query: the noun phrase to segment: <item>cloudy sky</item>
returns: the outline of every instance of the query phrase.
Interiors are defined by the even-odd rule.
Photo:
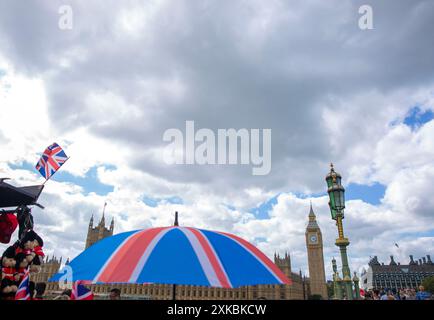
[[[11,177],[14,185],[43,182],[34,167],[42,151],[54,141],[60,144],[71,158],[46,186],[40,201],[47,209],[34,209],[35,228],[46,240],[45,252],[71,258],[83,250],[89,219],[93,213],[99,222],[103,205],[107,201],[106,220],[115,219],[115,232],[172,224],[175,210],[180,212],[180,224],[235,233],[251,241],[271,257],[275,253],[291,252],[293,270],[308,272],[304,233],[311,200],[323,233],[327,277],[330,278],[330,260],[339,254],[334,242],[338,234],[328,211],[325,179],[331,160],[343,177],[347,199],[344,226],[350,240],[349,255],[352,269],[360,270],[374,254],[387,263],[391,254],[404,264],[412,253],[417,258],[434,252],[434,72],[432,31],[434,27],[434,2],[430,0],[380,1],[299,0],[203,1],[122,1],[108,0],[76,1],[54,0],[26,1],[4,0],[0,4],[0,177]],[[249,165],[168,165],[161,159],[164,148],[163,133],[170,128],[185,130],[186,120],[194,120],[196,128],[220,129],[268,128],[272,129],[272,170],[267,176],[253,176]],[[370,2],[373,8],[374,30],[360,30],[358,23],[360,6]],[[59,29],[59,8],[69,4],[73,11],[72,30]]]

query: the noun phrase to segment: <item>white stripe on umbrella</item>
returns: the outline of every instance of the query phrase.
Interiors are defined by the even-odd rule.
[[[212,251],[225,277],[227,282],[230,286],[231,287],[233,287],[225,268],[224,268],[222,263],[219,257],[215,251],[213,246],[208,239],[203,233],[201,230],[197,229],[198,232],[201,233],[205,240],[208,244]]]
[[[153,250],[164,235],[171,230],[173,230],[173,228],[167,228],[162,230],[153,238],[153,239],[149,244],[137,264],[129,280],[129,283],[136,283],[138,278],[151,254]]]
[[[219,280],[217,275],[204,249],[195,235],[188,229],[182,227],[178,229],[183,232],[183,233],[187,238],[192,246],[195,253],[208,280],[211,286],[216,287],[221,287],[223,286]]]
[[[97,274],[94,278],[92,282],[93,283],[97,283],[99,278],[111,261],[122,248],[130,239],[138,233],[141,232],[143,232],[143,230],[138,230],[140,231],[135,232],[126,238],[116,249],[106,261]]]
[[[209,240],[201,230],[197,229],[194,229],[202,235],[205,241],[206,241],[212,252],[215,257],[216,260],[219,265],[219,266],[222,271],[226,281],[232,289],[232,287],[233,287],[225,268],[224,268],[219,256],[217,254],[214,249],[214,247]]]

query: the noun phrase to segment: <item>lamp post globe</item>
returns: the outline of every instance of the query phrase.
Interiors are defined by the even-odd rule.
[[[340,213],[343,219],[343,211],[345,208],[345,190],[341,183],[342,179],[339,173],[335,172],[333,164],[331,164],[331,168],[329,173],[327,174],[326,179],[328,189],[329,201],[329,205],[332,215],[332,219],[336,220],[337,215]]]

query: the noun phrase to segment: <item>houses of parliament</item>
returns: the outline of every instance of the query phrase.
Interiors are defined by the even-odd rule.
[[[327,290],[324,267],[322,236],[311,205],[309,219],[305,234],[309,268],[309,278],[303,276],[301,270],[297,273],[292,272],[290,254],[286,253],[282,256],[274,254],[274,262],[293,283],[289,285],[264,285],[246,286],[232,289],[182,285],[176,287],[176,300],[254,300],[258,299],[277,300],[302,300],[314,295],[320,295],[323,299],[327,299]],[[107,299],[111,289],[117,288],[121,290],[122,299],[139,299],[168,300],[173,299],[172,292],[172,285],[158,284],[97,284],[88,286],[95,294],[95,299]],[[46,281],[61,269],[62,260],[54,257],[46,257],[39,274],[33,275],[31,280],[35,282],[47,282],[47,294],[53,296],[61,293],[58,283]],[[93,215],[90,221],[87,234],[85,249],[102,239],[113,235],[114,226],[113,218],[108,229],[105,224],[104,212],[101,221],[94,227]],[[65,264],[70,263],[68,258]]]

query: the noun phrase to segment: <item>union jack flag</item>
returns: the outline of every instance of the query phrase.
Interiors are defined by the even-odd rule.
[[[69,159],[63,150],[57,143],[53,143],[53,144],[46,148],[38,163],[36,164],[36,168],[45,179],[47,180]]]
[[[29,285],[30,281],[29,276],[29,270],[27,269],[25,273],[24,277],[19,286],[15,296],[15,300],[31,300]]]
[[[91,290],[86,287],[83,285],[84,281],[78,281],[73,284],[73,286],[71,296],[71,300],[93,300],[94,296]]]

